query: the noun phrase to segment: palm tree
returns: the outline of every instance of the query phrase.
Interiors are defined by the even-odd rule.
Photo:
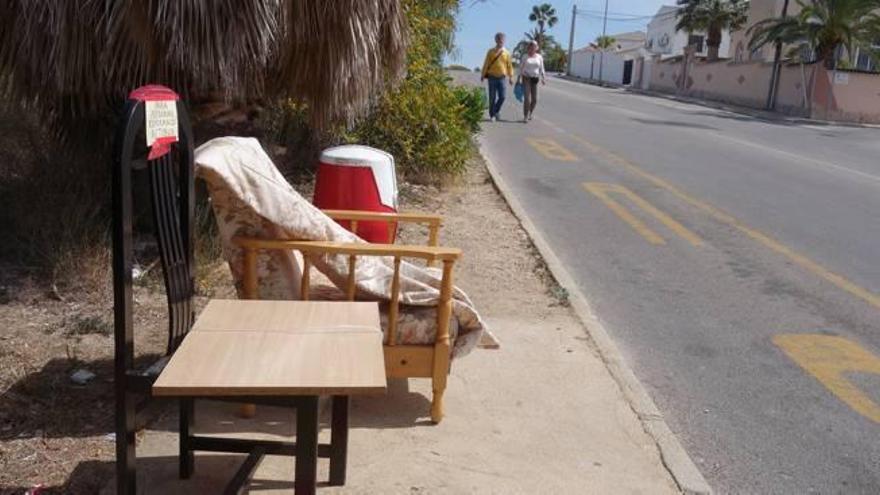
[[[534,41],[538,43],[539,48],[539,52],[543,53],[554,46],[558,46],[558,44],[553,36],[548,34],[541,34],[538,28],[534,28],[531,32],[525,32],[522,40],[518,42],[514,49],[512,54],[515,60],[520,60],[525,53],[527,53],[529,44]]]
[[[161,83],[175,88],[193,103],[203,98],[218,97],[227,101],[247,102],[272,97],[290,97],[306,103],[314,126],[351,118],[366,111],[371,100],[388,84],[400,78],[405,67],[406,19],[400,0],[253,0],[249,2],[201,0],[132,0],[127,2],[32,0],[3,0],[0,18],[0,97],[36,106],[50,122],[67,129],[83,128],[89,119],[106,119],[130,90],[146,83]]]
[[[603,35],[599,35],[595,40],[594,45],[600,49],[605,50],[614,46],[617,40],[613,36]]]
[[[880,15],[876,12],[880,7],[880,0],[797,0],[802,10],[796,15],[765,19],[752,26],[749,30],[751,37],[749,44],[751,50],[780,41],[787,45],[805,45],[811,48],[815,54],[815,59],[828,67],[833,67],[840,48],[845,48],[850,57],[854,56],[857,47],[876,56],[876,52],[872,48],[880,33]]]
[[[713,61],[719,59],[719,48],[722,42],[723,30],[736,30],[742,27],[747,21],[748,2],[744,0],[680,0],[682,7],[676,14],[678,19],[676,29],[690,32],[703,31],[707,32],[706,41],[708,49],[708,60]]]
[[[535,39],[543,49],[543,42],[547,28],[552,28],[558,21],[555,8],[550,3],[544,3],[542,4],[533,6],[532,11],[529,16],[529,20],[537,23],[537,35]]]

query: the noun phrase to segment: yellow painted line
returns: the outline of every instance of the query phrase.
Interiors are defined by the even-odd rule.
[[[665,241],[661,236],[657,234],[648,227],[640,220],[634,216],[624,207],[612,199],[607,193],[615,187],[614,185],[597,183],[584,183],[583,185],[586,190],[597,197],[610,209],[619,217],[650,243],[657,245],[664,245]]]
[[[702,240],[694,233],[675,220],[646,201],[627,188],[619,185],[594,182],[583,183],[584,189],[596,196],[610,209],[650,243],[657,245],[665,245],[665,240],[653,231],[620,204],[612,199],[609,194],[614,193],[624,196],[637,206],[649,214],[675,233],[695,246],[702,246]]]
[[[880,375],[880,358],[850,340],[840,337],[815,334],[784,334],[775,336],[773,341],[779,347],[794,361],[812,375],[842,401],[860,414],[880,424],[880,406],[846,377],[847,374],[860,372]]]
[[[755,241],[784,256],[797,265],[880,310],[880,296],[858,285],[839,274],[833,272],[802,254],[786,246],[770,236],[748,226],[736,218],[703,201],[695,198],[663,179],[645,171],[626,159],[612,152],[573,134],[568,134],[575,140],[583,145],[592,152],[602,157],[611,163],[619,165],[657,186],[666,190],[682,200],[704,211],[714,218],[735,228]]]
[[[551,138],[535,138],[529,137],[526,140],[534,149],[547,158],[559,161],[577,161],[578,157],[573,153]]]

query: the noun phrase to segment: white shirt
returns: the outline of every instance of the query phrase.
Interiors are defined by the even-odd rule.
[[[520,64],[520,75],[528,77],[539,77],[543,78],[545,74],[543,61],[543,57],[538,53],[532,56],[525,55]]]

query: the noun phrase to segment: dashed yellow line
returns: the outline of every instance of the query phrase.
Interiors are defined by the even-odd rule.
[[[620,194],[649,214],[675,233],[695,246],[702,246],[702,241],[698,236],[678,222],[643,199],[630,190],[620,185],[594,182],[585,182],[583,188],[597,197],[620,218],[651,244],[660,245],[665,244],[665,240],[632,214],[623,206],[610,197],[610,193]]]
[[[534,149],[547,158],[554,160],[572,162],[578,160],[578,157],[573,153],[551,138],[534,138],[530,137],[525,139]]]
[[[690,195],[663,179],[643,170],[628,160],[606,149],[576,135],[567,134],[592,152],[613,164],[621,166],[657,186],[666,190],[680,199],[702,210],[714,218],[733,227],[760,244],[786,257],[795,264],[815,275],[829,282],[848,293],[866,302],[875,308],[880,309],[880,296],[860,286],[843,276],[828,269],[804,255],[790,248],[768,235],[748,226],[739,220],[713,206]]]
[[[794,361],[813,376],[836,396],[858,413],[880,424],[880,406],[846,377],[847,373],[861,373],[880,374],[880,358],[850,340],[840,337],[816,334],[784,334],[775,336],[773,341],[779,347]]]

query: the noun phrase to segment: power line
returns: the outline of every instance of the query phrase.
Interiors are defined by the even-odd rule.
[[[639,14],[617,13],[609,12],[608,20],[620,21],[651,20],[657,19],[658,20],[676,17],[678,13],[678,8],[661,14],[647,15]],[[596,19],[604,19],[604,13],[600,11],[586,10],[578,10],[577,15],[581,17]]]
[[[609,12],[608,16],[615,16],[615,17],[639,19],[644,18],[651,18],[655,15],[629,14],[623,13]],[[600,11],[584,10],[578,12],[578,16],[579,15],[587,17],[592,16],[604,16],[604,13]]]

